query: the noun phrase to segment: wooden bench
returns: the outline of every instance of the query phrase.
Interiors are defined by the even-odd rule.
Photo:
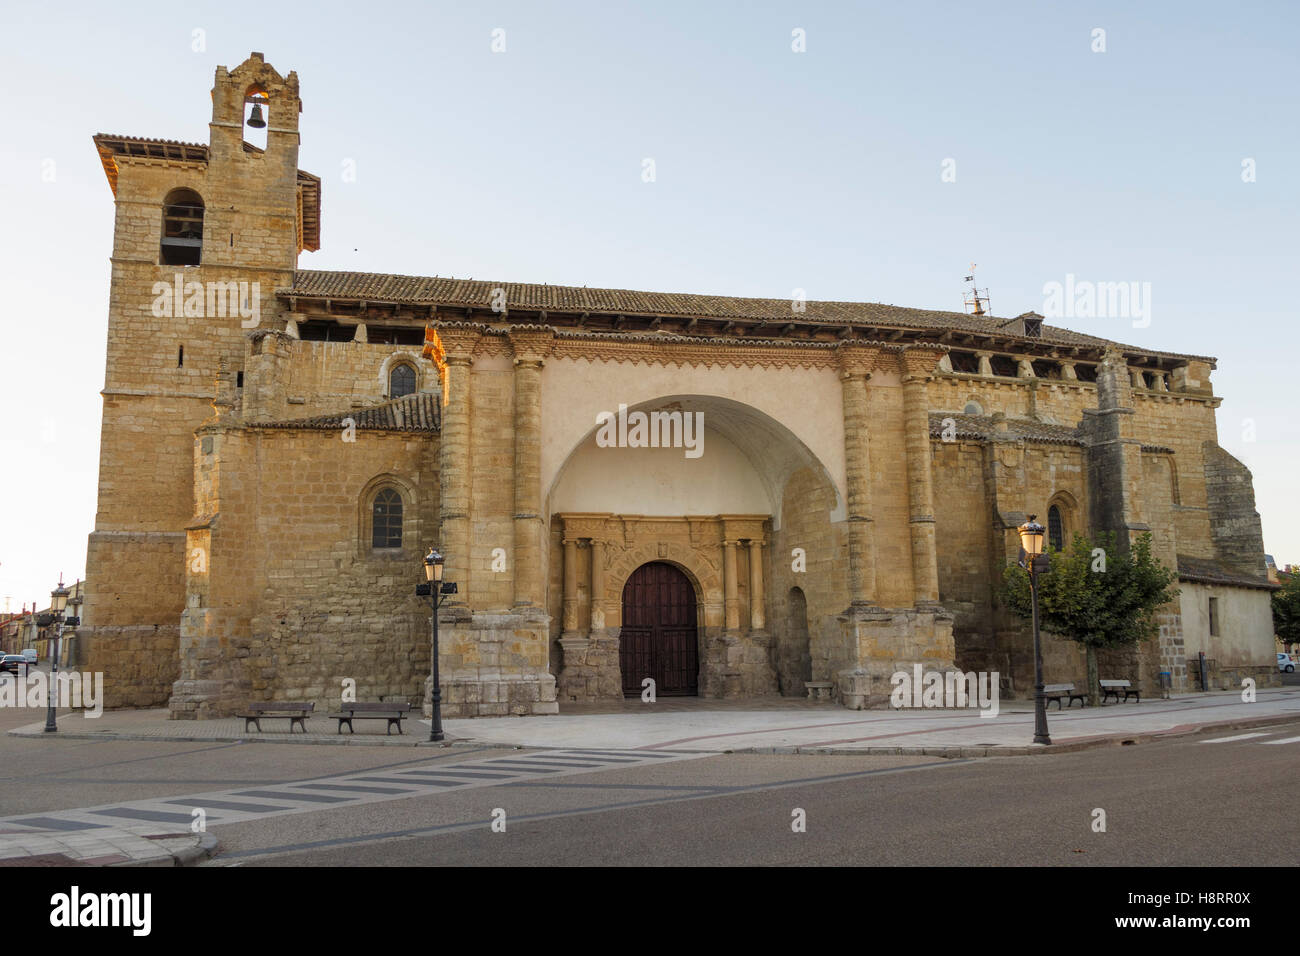
[[[1130,696],[1134,697],[1140,704],[1140,691],[1132,688],[1131,682],[1127,680],[1100,680],[1099,684],[1103,692],[1103,704],[1111,697],[1115,697],[1116,703],[1120,703],[1119,692],[1123,690],[1124,696],[1123,701],[1127,702]]]
[[[250,726],[255,726],[258,732],[262,732],[260,720],[266,718],[284,718],[290,721],[290,734],[297,723],[306,734],[305,721],[314,711],[314,702],[253,702],[248,704],[247,712],[236,714],[236,718],[245,719],[245,732],[249,732]]]
[[[1058,710],[1061,710],[1061,702],[1063,698],[1067,699],[1067,706],[1071,706],[1074,699],[1080,700],[1081,707],[1086,706],[1085,694],[1076,691],[1074,683],[1050,684],[1044,686],[1044,695],[1049,703],[1054,700],[1058,705]]]
[[[399,734],[403,733],[402,720],[406,719],[411,706],[408,702],[367,702],[344,704],[338,713],[329,715],[329,718],[338,720],[338,734],[346,723],[350,732],[355,733],[352,723],[353,719],[384,719],[388,721],[386,735],[391,733],[393,726],[397,727]]]

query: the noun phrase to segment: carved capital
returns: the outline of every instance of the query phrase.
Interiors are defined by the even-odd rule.
[[[528,326],[512,328],[507,335],[514,354],[515,365],[529,364],[540,367],[553,350],[555,333],[550,327]]]
[[[932,377],[940,361],[948,352],[948,347],[939,345],[919,344],[905,346],[898,352],[898,362],[903,381],[917,380],[926,381]]]
[[[836,350],[842,378],[857,377],[869,378],[877,366],[882,350],[879,346],[862,344],[846,341],[838,346]]]
[[[474,354],[478,348],[483,334],[483,327],[473,323],[450,323],[435,326],[445,349],[447,364],[458,365],[468,365],[472,364]]]

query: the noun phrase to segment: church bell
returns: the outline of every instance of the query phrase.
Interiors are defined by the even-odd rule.
[[[259,129],[265,128],[267,125],[262,113],[261,104],[255,102],[250,116],[247,121],[247,125],[254,128]]]

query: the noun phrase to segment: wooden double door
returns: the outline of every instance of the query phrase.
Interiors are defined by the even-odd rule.
[[[641,696],[642,682],[647,676],[655,680],[656,696],[695,696],[698,692],[698,645],[696,600],[693,586],[685,574],[673,565],[661,561],[641,565],[629,578],[623,590],[620,651],[623,691],[626,697]]]

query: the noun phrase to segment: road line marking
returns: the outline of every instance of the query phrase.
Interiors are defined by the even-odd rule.
[[[172,799],[161,802],[168,804],[195,807],[201,807],[205,810],[211,808],[248,813],[269,813],[292,809],[287,806],[273,806],[265,804],[251,803],[240,803],[210,799],[196,800]]]
[[[460,779],[470,782],[475,779],[504,780],[511,780],[516,779],[521,775],[517,772],[501,772],[481,773],[449,769],[447,770],[419,770],[401,771],[401,776],[433,776]]]
[[[1230,742],[1265,736],[1273,732],[1255,732],[1222,738],[1200,741],[1203,744]]]
[[[1279,745],[1300,742],[1300,736],[1299,736],[1275,740],[1263,741],[1259,742],[1266,745]]]
[[[502,769],[521,770],[526,770],[536,773],[558,773],[563,772],[563,768],[557,767],[547,767],[536,765],[532,765],[516,761],[508,763],[504,762],[490,762],[494,766],[500,765]]]
[[[599,768],[600,764],[554,760],[528,759],[521,758],[511,761],[488,761],[494,764],[504,764],[508,763],[518,766],[523,766],[543,768],[547,767],[588,769]]]
[[[396,794],[417,792],[412,788],[402,789],[365,786],[354,786],[338,784],[327,784],[305,783],[292,785],[295,789],[300,788],[318,789],[377,794]]]
[[[99,816],[110,816],[139,821],[185,824],[192,822],[192,816],[188,814],[175,813],[137,809],[126,807],[119,807],[110,809],[87,811]]]
[[[250,791],[243,791],[231,794],[235,796],[252,796],[299,801],[304,800],[312,802],[329,803],[338,803],[349,802],[356,799],[355,797],[329,796],[319,794],[299,793],[283,791],[261,790],[254,790]]]

